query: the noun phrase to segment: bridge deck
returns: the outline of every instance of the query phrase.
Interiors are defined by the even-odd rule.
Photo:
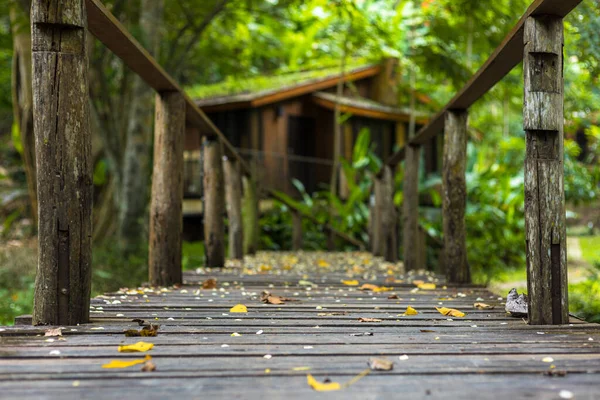
[[[4,327],[0,334],[0,398],[174,398],[313,398],[318,395],[307,383],[307,373],[320,382],[327,378],[343,385],[365,370],[370,357],[386,358],[395,364],[391,371],[374,371],[340,390],[327,393],[328,397],[369,399],[386,397],[423,398],[569,398],[593,398],[600,393],[600,326],[576,321],[565,327],[534,327],[505,314],[502,299],[481,287],[445,285],[431,276],[402,276],[397,266],[381,264],[365,254],[303,254],[298,259],[286,254],[262,253],[246,262],[245,267],[185,274],[186,285],[172,290],[123,291],[92,299],[92,324],[62,329],[63,337],[44,337],[47,328],[26,326]],[[141,364],[122,369],[101,368],[110,361],[142,359],[146,353],[119,353],[116,346],[143,341],[155,344],[150,354],[157,371],[141,372]],[[125,337],[124,330],[139,328],[136,318],[161,325],[156,337]],[[340,282],[352,279],[394,289],[380,292],[363,291]],[[279,305],[261,303],[262,291],[298,300]],[[467,313],[464,318],[442,316],[434,307],[452,307]],[[413,280],[435,281],[434,290],[416,289]],[[217,278],[217,289],[199,289],[208,276]],[[496,306],[493,310],[479,310],[472,307],[477,301]],[[247,305],[248,313],[229,312],[237,304]],[[408,305],[418,310],[418,315],[402,316]],[[382,322],[360,322],[358,318],[377,318]]]

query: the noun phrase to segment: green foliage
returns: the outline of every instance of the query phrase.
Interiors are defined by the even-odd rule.
[[[205,258],[205,248],[203,242],[190,242],[184,241],[182,244],[182,270],[193,270],[200,267],[204,266]]]
[[[0,325],[12,325],[16,316],[32,313],[33,295],[35,280],[35,271],[37,263],[37,254],[28,246],[22,247],[3,247],[0,251]]]
[[[137,246],[123,250],[116,241],[107,241],[94,246],[92,254],[92,291],[93,295],[97,295],[110,291],[114,291],[122,287],[137,287],[143,282],[148,282],[148,250],[147,243],[140,244]]]
[[[589,322],[600,323],[600,262],[595,264],[595,267],[589,278],[581,282],[569,285],[569,307],[571,312]]]

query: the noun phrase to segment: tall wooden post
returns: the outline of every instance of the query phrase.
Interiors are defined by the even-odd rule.
[[[240,174],[238,160],[228,158],[223,161],[225,175],[226,189],[226,205],[229,227],[229,257],[233,259],[243,259],[243,229],[241,203],[242,191],[242,182]]]
[[[205,245],[206,267],[210,268],[217,267],[223,267],[225,254],[224,243],[224,212],[225,202],[224,179],[222,160],[222,150],[221,145],[217,137],[204,137],[204,239]]]
[[[149,280],[152,285],[159,286],[168,286],[182,283],[182,238],[183,170],[183,153],[185,129],[185,100],[179,92],[166,92],[156,95],[155,118],[154,153],[150,213],[149,238]]]
[[[382,167],[381,176],[377,176],[375,182],[375,188],[374,227],[373,254],[377,256],[383,256],[386,261],[392,262],[396,262],[398,258],[398,243],[397,222],[398,216],[393,202],[394,192],[394,181],[392,169],[387,165]]]
[[[525,186],[525,211],[529,313],[529,324],[568,324],[565,204],[563,178],[564,174],[563,127],[563,23],[562,18],[547,15],[528,18],[525,23],[524,40],[524,129],[526,133]]]
[[[88,67],[86,37],[87,20],[84,0],[63,1],[55,0],[34,0],[32,4],[33,109],[36,149],[39,241],[38,248],[38,266],[35,285],[33,324],[72,325],[88,322],[91,282],[92,182],[91,137],[89,121],[88,94]]]
[[[252,177],[244,175],[242,178],[243,186],[243,199],[242,204],[243,226],[243,250],[244,254],[254,254],[257,252],[260,233],[259,218],[259,214],[258,191],[256,183]]]
[[[406,271],[414,270],[425,267],[418,264],[418,257],[414,250],[417,249],[418,235],[419,198],[418,191],[419,168],[420,158],[420,146],[407,144],[406,149],[404,177],[403,193],[404,197],[403,202],[402,216],[403,224],[403,248],[404,258],[403,256],[404,266]]]
[[[443,230],[445,263],[448,283],[470,283],[470,272],[467,260],[466,245],[466,229],[465,220],[466,198],[466,163],[467,129],[468,112],[463,110],[448,111],[445,116],[442,192],[443,196]]]
[[[295,210],[292,210],[292,222],[293,226],[292,235],[292,248],[294,251],[301,250],[303,246],[302,218],[299,212]]]

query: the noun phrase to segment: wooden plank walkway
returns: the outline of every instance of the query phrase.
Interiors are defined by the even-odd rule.
[[[63,328],[63,338],[42,336],[48,327],[15,326],[2,328],[0,340],[0,398],[176,398],[205,398],[284,399],[327,397],[371,399],[380,398],[472,398],[476,399],[519,398],[551,399],[566,398],[588,399],[600,397],[600,326],[576,321],[567,326],[527,326],[523,320],[506,316],[501,298],[480,287],[458,287],[447,285],[430,275],[401,276],[401,266],[382,263],[365,253],[300,253],[300,257],[282,253],[261,253],[240,267],[184,274],[186,283],[182,288],[126,290],[92,299],[92,324]],[[321,382],[327,378],[343,384],[364,371],[370,358],[376,356],[395,362],[392,371],[374,371],[339,391],[318,394],[307,383],[308,372]],[[143,373],[138,365],[124,369],[106,369],[101,366],[113,360],[143,359],[145,353],[118,353],[117,346],[141,340],[155,344],[149,353],[157,370]],[[124,330],[138,328],[137,318],[160,325],[157,337],[125,337]],[[393,288],[389,291],[361,291],[358,286],[347,286],[341,280],[353,280]],[[279,305],[261,303],[262,291],[298,300]],[[452,307],[467,313],[464,318],[442,316],[434,307]],[[437,284],[434,290],[416,289],[415,279]],[[201,289],[201,283],[211,276],[217,279],[216,289]],[[492,310],[476,310],[472,305],[479,300],[497,307]],[[248,313],[231,313],[229,309],[237,304],[247,305]],[[408,305],[418,310],[418,315],[402,316]],[[358,318],[377,318],[382,322],[360,322]]]

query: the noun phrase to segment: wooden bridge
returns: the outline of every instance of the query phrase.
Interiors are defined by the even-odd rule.
[[[478,397],[594,398],[600,388],[599,326],[568,318],[566,240],[563,176],[563,19],[582,0],[535,0],[503,42],[456,96],[398,152],[387,161],[374,182],[376,203],[372,210],[372,253],[320,254],[257,254],[258,202],[260,191],[278,199],[278,193],[258,185],[249,166],[215,126],[173,80],[98,0],[33,0],[32,15],[33,82],[39,212],[39,260],[33,316],[18,319],[20,325],[0,330],[0,395],[10,398],[141,396],[145,398],[222,396],[247,398],[312,397],[315,390],[333,389],[332,396],[375,398],[405,394],[412,398]],[[149,247],[149,287],[129,289],[90,300],[92,180],[89,119],[86,28],[157,92]],[[471,285],[465,238],[467,109],[522,60],[524,64],[524,128],[526,132],[525,202],[529,313],[527,320],[508,317],[503,310],[505,298]],[[393,169],[404,160],[403,249],[417,248],[419,150],[426,140],[444,133],[443,197],[445,278],[424,274],[415,253],[406,250],[401,263],[398,259],[397,212],[393,204]],[[208,127],[213,134],[204,138],[204,169],[206,270],[191,274],[181,274],[181,227],[183,140],[186,125]],[[117,347],[141,340],[154,346],[138,354],[117,352]],[[314,218],[289,205],[295,217],[294,246],[301,245],[301,218]],[[328,234],[362,249],[364,243],[327,225]],[[233,262],[224,260],[224,211],[229,221],[229,247]],[[369,361],[372,356],[394,361],[393,370],[383,361]],[[134,330],[145,337],[127,337],[123,331]]]

